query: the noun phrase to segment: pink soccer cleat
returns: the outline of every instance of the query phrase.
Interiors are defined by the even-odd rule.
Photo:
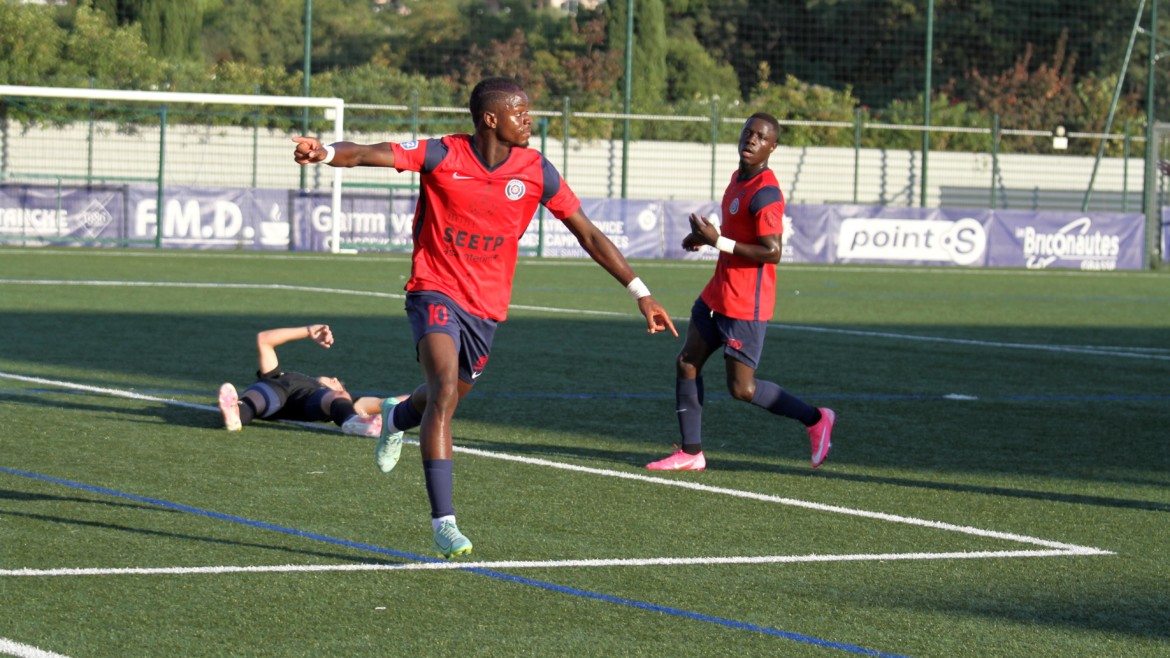
[[[818,408],[822,416],[820,421],[808,429],[811,447],[811,464],[813,468],[819,467],[828,455],[831,447],[831,434],[836,419],[834,411],[828,408]]]
[[[241,431],[242,425],[239,412],[237,391],[231,383],[225,383],[219,388],[218,404],[223,417],[225,429],[229,431]]]
[[[679,448],[675,453],[663,459],[649,463],[646,468],[650,470],[684,470],[701,471],[705,469],[706,465],[706,461],[702,451],[694,455],[688,454]]]

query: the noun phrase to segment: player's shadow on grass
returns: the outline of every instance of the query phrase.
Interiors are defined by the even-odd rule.
[[[147,510],[152,511],[162,511],[170,513],[178,513],[178,510],[164,509],[144,504],[115,501],[111,501],[87,498],[26,492],[6,489],[0,489],[0,500],[8,500],[20,502],[42,502],[81,503],[113,507]]]
[[[721,455],[708,457],[708,472],[761,472],[792,477],[816,477],[842,481],[941,491],[1105,507],[1162,512],[1170,512],[1170,503],[1104,496],[1052,492],[948,482],[940,482],[836,472],[830,467],[817,469],[768,464],[748,459],[737,459]],[[640,452],[627,452],[594,448],[497,442],[456,436],[456,444],[488,451],[515,454],[552,460],[560,457],[609,462],[644,469],[645,464],[653,459]],[[693,477],[699,483],[705,475],[700,473],[676,473],[671,477]],[[656,475],[650,471],[643,471],[648,475]]]
[[[329,559],[361,564],[405,564],[407,560],[396,560],[301,549],[277,545],[234,540],[140,528],[125,525],[43,514],[0,509],[0,516],[8,518],[20,518],[54,524],[61,524],[86,529],[112,530],[132,534],[164,539],[196,542],[270,551],[282,554],[290,554]],[[171,511],[150,507],[150,511]]]
[[[957,325],[865,324],[770,329],[759,374],[811,403],[840,407],[842,441],[828,461],[864,468],[947,472],[962,480],[965,474],[1068,479],[1098,483],[1165,487],[1170,481],[1160,475],[1168,463],[1160,401],[1138,397],[1165,393],[1167,362],[1156,353],[1140,356],[1165,342],[1161,327],[1097,327]],[[513,425],[526,443],[548,430],[623,442],[631,450],[600,458],[641,467],[647,459],[640,447],[663,457],[677,433],[673,410],[674,361],[681,341],[647,335],[639,317],[597,319],[522,315],[519,311],[498,332],[485,377],[456,413],[455,432],[467,418]],[[101,383],[113,373],[118,381],[174,381],[177,388],[208,391],[206,403],[214,406],[214,391],[224,380],[246,385],[256,373],[255,332],[266,327],[302,325],[305,313],[280,309],[228,314],[217,311],[79,313],[19,310],[0,314],[0,328],[27,338],[2,358],[19,372],[79,373],[85,383]],[[329,351],[300,340],[281,348],[281,364],[309,374],[339,374],[351,389],[393,394],[411,390],[421,379],[406,317],[381,307],[367,314],[329,318],[339,342]],[[704,425],[734,437],[762,436],[760,428],[777,426],[765,412],[737,402],[719,403],[705,411]],[[129,405],[116,411],[130,418],[158,418],[181,426],[214,428],[217,414],[160,405]],[[712,443],[713,468],[753,470],[776,468],[752,462],[751,455],[802,455],[794,445],[777,452],[761,440],[736,444],[743,463],[724,458]],[[1113,357],[1038,349],[1046,346],[1128,344],[1133,350],[1122,368]],[[712,402],[723,390],[723,366],[714,358],[704,372]],[[502,395],[595,395],[593,399],[504,399]],[[93,336],[134,336],[133,340],[95,342]],[[783,431],[797,439],[801,429],[788,424]],[[481,393],[500,397],[477,403],[472,398]]]

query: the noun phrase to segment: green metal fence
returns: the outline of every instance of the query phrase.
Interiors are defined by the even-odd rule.
[[[987,127],[899,125],[876,121],[859,111],[852,122],[785,120],[773,164],[790,203],[837,204],[1138,212],[1143,206],[1145,162],[1143,128],[1123,125],[1120,132],[1105,134],[1069,132],[1065,149],[1050,131],[1001,129],[993,116]],[[301,171],[291,160],[291,137],[300,133],[297,111],[262,113],[255,108],[77,102],[9,97],[0,100],[0,181],[116,183],[298,189]],[[744,117],[722,116],[714,105],[708,115],[653,115],[575,112],[567,100],[556,109],[535,111],[534,145],[543,151],[581,196],[610,198],[673,199],[716,199],[737,163],[735,143]],[[471,130],[466,109],[412,105],[347,105],[346,139],[362,142],[397,141]],[[345,172],[345,186],[353,188],[411,188],[417,181],[411,176],[360,168]],[[675,125],[674,132],[691,136],[688,140],[622,140],[623,122],[640,126]],[[303,184],[309,189],[328,189],[333,179],[325,167],[310,168]],[[789,146],[785,137],[798,134],[805,142],[810,132],[819,138],[816,146]],[[329,142],[331,122],[318,112],[312,125]],[[936,147],[926,152],[905,145],[920,142],[924,133]],[[1106,157],[1068,154],[1093,152],[1104,142]]]

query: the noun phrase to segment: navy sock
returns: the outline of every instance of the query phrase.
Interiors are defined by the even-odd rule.
[[[702,377],[695,379],[676,379],[676,411],[678,418],[683,451],[689,454],[697,454],[702,451],[701,434],[702,402]]]
[[[249,398],[241,398],[238,403],[241,425],[249,425],[258,414],[254,403]]]
[[[391,419],[393,424],[396,429],[403,431],[409,430],[417,427],[421,424],[422,414],[415,409],[412,403],[412,396],[398,403],[394,408],[392,412]]]
[[[757,380],[755,393],[751,401],[753,405],[763,408],[774,414],[796,419],[807,426],[815,425],[820,419],[821,415],[819,410],[788,393],[775,383],[763,380]]]
[[[423,460],[423,466],[427,492],[431,507],[431,518],[439,518],[445,516],[454,515],[453,498],[453,459],[437,459],[435,460]]]
[[[330,405],[329,414],[330,412],[330,418],[336,425],[340,426],[348,419],[357,413],[354,406],[352,399],[341,397],[337,397]]]

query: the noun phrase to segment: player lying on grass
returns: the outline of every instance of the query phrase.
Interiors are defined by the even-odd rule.
[[[224,383],[219,390],[219,404],[227,431],[238,431],[258,418],[269,420],[283,419],[313,422],[331,420],[347,434],[377,438],[381,428],[380,408],[384,398],[360,397],[355,401],[338,378],[324,376],[316,377],[281,369],[275,348],[290,341],[308,338],[328,350],[335,341],[329,325],[314,324],[299,327],[268,329],[257,334],[259,365],[256,382],[248,386],[240,397],[232,383]]]

